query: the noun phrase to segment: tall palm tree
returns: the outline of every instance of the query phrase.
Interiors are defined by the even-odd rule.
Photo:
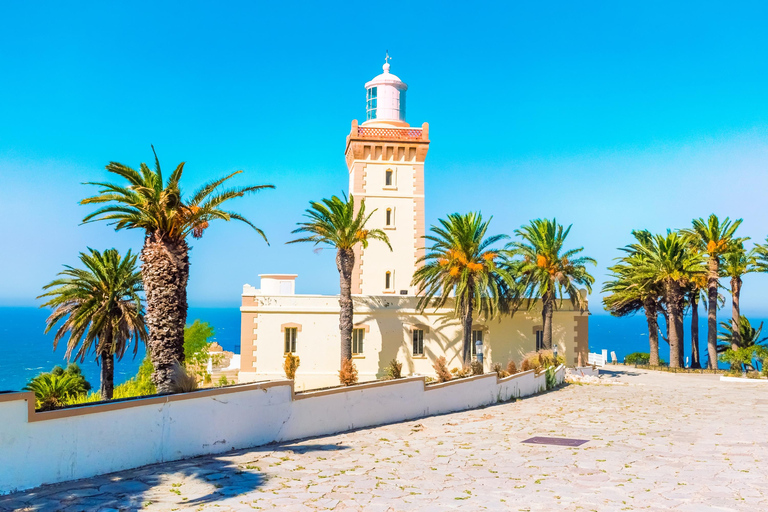
[[[670,347],[670,367],[680,367],[683,363],[683,348],[681,342],[683,335],[684,288],[691,280],[704,273],[703,259],[700,253],[692,250],[689,236],[677,231],[668,231],[666,235],[655,235],[649,244],[632,244],[631,249],[642,255],[642,266],[639,271],[641,277],[664,287],[665,297],[668,319],[668,336]]]
[[[243,171],[238,171],[204,185],[191,196],[182,196],[181,183],[184,163],[179,164],[165,182],[156,153],[154,171],[142,162],[138,171],[120,163],[110,162],[106,167],[107,171],[125,180],[125,185],[102,182],[88,183],[102,188],[97,195],[82,200],[81,204],[107,204],[85,217],[84,222],[111,221],[116,230],[127,229],[141,229],[145,232],[144,245],[141,254],[141,268],[147,303],[146,323],[149,329],[148,348],[154,368],[153,379],[159,393],[168,393],[172,391],[171,381],[175,362],[184,362],[183,337],[187,311],[187,285],[189,274],[189,246],[186,240],[189,235],[199,239],[212,220],[238,220],[247,224],[266,240],[265,234],[248,220],[239,214],[221,209],[221,205],[227,201],[274,186],[264,185],[222,189],[222,185]]]
[[[603,300],[604,308],[614,316],[620,317],[632,315],[641,310],[645,313],[648,329],[649,341],[649,364],[655,366],[659,365],[658,315],[662,310],[663,289],[659,284],[644,276],[639,272],[643,264],[642,256],[628,247],[620,249],[628,253],[616,265],[609,267],[613,280],[606,282],[603,287],[603,293],[608,293]],[[633,231],[633,235],[640,244],[649,244],[653,236],[647,231]]]
[[[692,220],[692,228],[684,230],[684,233],[690,235],[700,251],[706,254],[708,258],[708,296],[707,300],[708,308],[708,335],[707,340],[708,344],[709,364],[710,368],[717,368],[716,346],[717,342],[717,323],[718,289],[720,274],[721,257],[729,251],[732,243],[736,240],[735,233],[743,219],[738,219],[732,222],[727,217],[721,222],[715,214],[711,214],[706,221],[702,218]]]
[[[90,248],[88,253],[80,253],[80,259],[85,268],[65,266],[65,270],[59,273],[59,278],[44,286],[45,293],[37,298],[50,298],[40,307],[51,307],[53,311],[47,320],[46,334],[58,325],[54,338],[54,350],[64,335],[69,334],[65,356],[69,360],[73,354],[82,362],[92,347],[100,361],[101,371],[101,396],[105,401],[112,398],[114,386],[114,358],[122,359],[131,340],[135,357],[140,342],[146,342],[147,335],[140,295],[142,288],[141,276],[136,267],[137,256],[128,251],[122,258],[116,249],[109,249],[101,253]]]
[[[342,198],[335,196],[329,199],[324,199],[320,202],[310,202],[311,208],[306,210],[305,217],[310,218],[309,222],[301,222],[292,233],[308,233],[308,236],[290,241],[287,243],[310,242],[316,245],[323,244],[337,249],[336,262],[340,277],[340,325],[341,349],[340,354],[341,364],[352,357],[351,343],[354,311],[351,295],[351,281],[355,262],[354,247],[359,244],[366,248],[370,240],[377,240],[385,243],[392,250],[389,239],[383,230],[365,228],[375,210],[366,215],[364,200],[356,211],[355,203],[353,195],[348,198],[343,194]]]
[[[494,244],[509,237],[505,235],[487,236],[488,227],[492,218],[484,221],[480,212],[472,212],[465,214],[449,214],[446,219],[439,219],[440,226],[432,226],[424,239],[432,243],[427,252],[417,263],[423,263],[414,274],[412,284],[419,287],[420,298],[416,309],[422,313],[427,307],[441,308],[447,303],[453,291],[455,316],[461,319],[463,330],[462,359],[465,364],[471,363],[472,358],[471,341],[473,320],[476,313],[489,319],[500,312],[508,311],[508,301],[514,280],[510,271],[499,264],[499,250],[492,248]]]
[[[572,226],[565,228],[557,223],[556,219],[536,219],[514,232],[524,240],[520,242],[512,241],[507,246],[507,254],[519,258],[517,268],[523,295],[527,299],[529,309],[533,308],[537,298],[541,301],[543,325],[543,343],[546,348],[552,348],[552,321],[553,313],[566,294],[573,305],[583,311],[587,308],[586,300],[576,286],[584,286],[590,293],[595,279],[586,269],[587,264],[597,265],[595,259],[584,256],[575,257],[583,251],[583,247],[564,251],[564,244]]]
[[[741,316],[740,311],[740,294],[742,287],[742,276],[756,270],[757,259],[755,250],[746,251],[742,240],[732,244],[731,250],[723,256],[721,268],[722,274],[730,278],[730,283],[732,299],[732,317],[731,321],[732,329],[733,347],[735,351],[740,345],[739,337],[740,333],[739,325]]]
[[[686,288],[687,301],[691,309],[691,368],[701,368],[699,345],[699,303],[702,299],[702,295],[704,295],[703,299],[706,303],[707,276],[703,274],[697,275],[691,278]]]

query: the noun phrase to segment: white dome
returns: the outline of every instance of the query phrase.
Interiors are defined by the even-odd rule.
[[[407,125],[405,121],[405,100],[407,85],[397,76],[389,72],[390,65],[387,61],[388,55],[383,68],[383,73],[377,76],[365,84],[366,92],[366,123],[389,124],[400,126]]]

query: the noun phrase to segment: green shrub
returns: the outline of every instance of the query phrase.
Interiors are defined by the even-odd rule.
[[[397,358],[393,358],[385,369],[385,373],[384,380],[392,380],[402,378],[401,372],[402,370],[402,363],[398,362]]]
[[[223,387],[232,384],[225,375],[221,375],[218,381],[217,382],[217,387]]]
[[[624,364],[641,365],[648,365],[650,358],[650,353],[636,352],[627,355],[624,359]]]
[[[32,379],[23,389],[34,392],[36,400],[36,408],[40,410],[49,410],[61,407],[81,397],[85,397],[91,386],[84,377],[80,368],[76,363],[70,363],[65,369],[60,366],[55,366],[50,373],[42,373]]]

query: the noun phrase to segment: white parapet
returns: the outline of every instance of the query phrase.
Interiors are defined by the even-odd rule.
[[[420,418],[426,416],[470,409],[546,391],[546,374],[528,371],[501,379],[493,373],[427,386],[423,377],[413,377],[299,394],[294,393],[292,381],[283,380],[209,389],[188,393],[81,406],[45,412],[34,411],[34,395],[30,392],[0,394],[0,494],[158,463],[316,436],[333,434],[354,429]],[[554,370],[555,384],[563,383],[565,368],[561,366]]]

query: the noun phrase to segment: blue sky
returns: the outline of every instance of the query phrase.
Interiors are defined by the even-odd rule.
[[[240,184],[272,183],[278,188],[233,204],[268,233],[269,247],[242,224],[218,224],[192,245],[191,305],[237,305],[243,282],[258,285],[258,273],[297,272],[299,293],[335,293],[339,284],[332,251],[315,254],[310,246],[284,245],[310,199],[330,196],[348,187],[343,145],[352,119],[364,119],[364,83],[380,72],[385,50],[393,57],[391,70],[409,84],[408,121],[415,126],[429,121],[432,142],[426,165],[427,224],[450,212],[476,210],[493,216],[492,231],[509,233],[530,219],[545,216],[574,224],[569,241],[599,260],[597,290],[618,247],[630,242],[630,230],[689,226],[691,218],[711,214],[745,218],[742,234],[762,242],[768,234],[768,113],[766,65],[768,4],[741,2],[737,6],[720,3],[541,2],[480,4],[431,2],[382,4],[272,3],[65,3],[5,4],[0,22],[0,250],[0,305],[33,305],[40,288],[87,246],[141,249],[141,232],[113,232],[107,225],[78,225],[89,209],[76,203],[93,191],[79,183],[105,178],[104,164],[113,159],[133,166],[152,158],[150,144],[154,144],[166,169],[186,160],[189,188],[233,170],[244,169]],[[767,276],[747,276],[741,304],[747,312],[768,313]],[[601,311],[594,293],[592,311]]]

